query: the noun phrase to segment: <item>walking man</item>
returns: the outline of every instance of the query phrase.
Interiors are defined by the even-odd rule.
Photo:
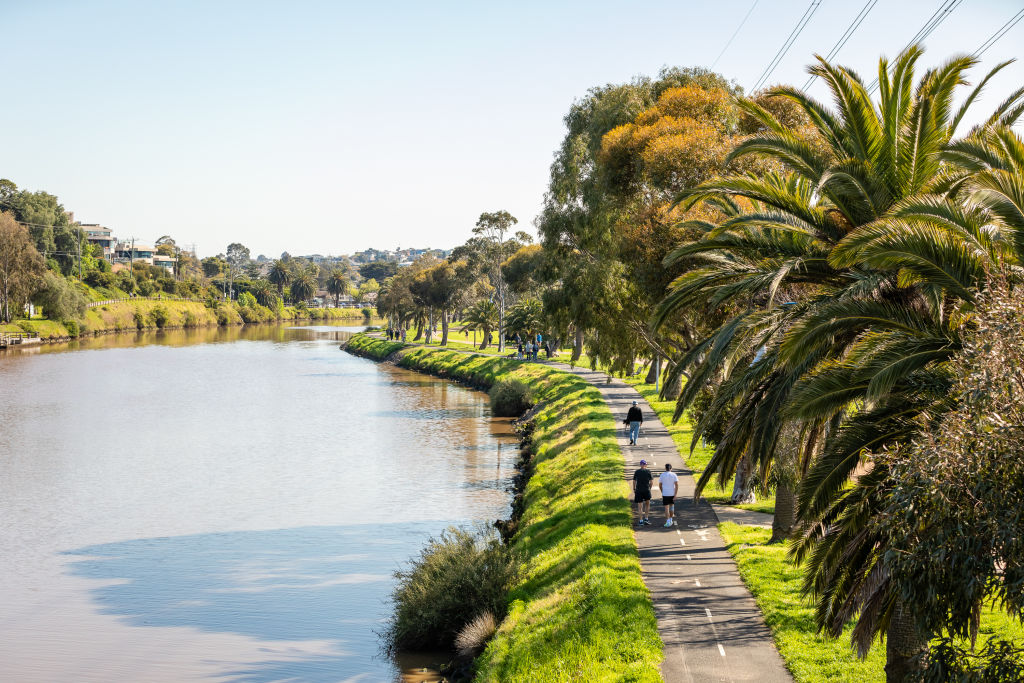
[[[642,412],[638,405],[638,402],[634,400],[627,414],[625,422],[628,426],[629,432],[629,445],[635,445],[638,439],[639,431],[643,421]]]
[[[665,509],[666,521],[664,527],[670,527],[674,525],[674,499],[677,492],[678,482],[678,476],[672,471],[672,465],[669,463],[665,463],[665,470],[659,477],[659,487],[662,497],[662,503]]]
[[[643,526],[650,525],[649,515],[651,496],[651,488],[653,480],[653,475],[647,468],[647,460],[640,459],[640,469],[636,470],[633,476],[633,483],[634,501],[641,516],[638,526]]]

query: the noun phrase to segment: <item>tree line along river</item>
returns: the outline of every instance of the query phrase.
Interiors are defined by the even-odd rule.
[[[490,417],[486,396],[460,386],[339,352],[339,341],[358,328],[251,326],[109,336],[0,354],[0,651],[6,681],[196,680],[263,681],[412,680],[422,661],[395,662],[379,654],[379,638],[395,571],[445,526],[505,517],[517,446],[508,421]]]

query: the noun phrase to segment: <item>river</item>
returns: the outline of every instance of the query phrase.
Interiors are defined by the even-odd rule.
[[[506,517],[516,449],[509,422],[490,417],[486,396],[454,384],[348,355],[337,347],[352,328],[254,326],[106,336],[81,342],[0,353],[0,675],[3,681],[418,681],[416,657],[398,663],[380,655],[378,632],[383,626],[396,570],[419,551],[425,540],[449,525]]]

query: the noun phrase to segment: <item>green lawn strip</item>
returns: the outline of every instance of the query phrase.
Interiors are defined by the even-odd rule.
[[[625,382],[633,386],[645,399],[666,426],[680,454],[696,478],[705,470],[713,454],[713,449],[698,444],[691,454],[690,450],[694,429],[685,413],[677,424],[672,424],[675,407],[675,400],[660,400],[655,386],[644,382],[641,374],[636,376],[623,378]],[[702,497],[712,503],[729,505],[732,491],[731,486],[722,487],[713,481],[705,490]],[[758,500],[754,504],[734,506],[742,509],[773,514],[775,502],[774,493],[768,496],[757,495]]]
[[[615,439],[616,423],[596,389],[574,375],[541,364],[406,345],[399,365],[487,387],[498,379],[517,378],[533,387],[542,406],[535,418],[536,468],[525,493],[526,508],[514,543],[525,559],[523,576],[510,597],[510,612],[480,659],[477,681],[658,681],[662,647],[649,594],[642,580],[625,484],[622,478],[622,457]],[[349,350],[376,358],[383,358],[404,346],[356,335],[349,343]]]
[[[779,651],[798,683],[869,682],[885,680],[885,643],[876,643],[865,660],[858,659],[849,644],[853,624],[848,625],[840,639],[832,640],[816,633],[814,609],[801,595],[802,570],[787,559],[785,544],[767,544],[772,532],[764,528],[721,523],[719,530],[738,566],[741,576],[753,595],[772,633]],[[1024,641],[1024,627],[1002,612],[988,610],[983,614],[978,642],[982,643],[991,635],[1019,642]]]

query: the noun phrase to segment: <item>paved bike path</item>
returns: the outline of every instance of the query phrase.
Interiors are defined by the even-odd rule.
[[[777,650],[760,611],[741,578],[735,564],[716,528],[718,518],[709,503],[693,503],[695,481],[690,470],[685,466],[667,429],[641,395],[631,386],[604,373],[553,362],[549,364],[579,376],[598,389],[617,421],[623,419],[634,399],[644,413],[643,429],[637,446],[628,446],[628,438],[619,431],[625,463],[625,475],[628,481],[643,457],[656,477],[668,461],[680,478],[674,527],[664,528],[664,510],[654,490],[651,511],[652,526],[635,529],[644,580],[650,591],[665,648],[661,671],[665,682],[791,683],[793,679]]]
[[[604,373],[553,361],[539,361],[577,375],[598,389],[616,421],[623,419],[633,400],[637,401],[645,417],[638,446],[628,446],[628,438],[620,432],[620,445],[625,461],[624,475],[629,481],[643,457],[656,476],[669,461],[679,478],[674,527],[663,528],[664,516],[659,498],[652,499],[651,516],[652,526],[635,529],[643,579],[650,592],[664,649],[661,671],[665,683],[748,683],[792,683],[793,679],[778,652],[761,613],[743,581],[716,527],[719,520],[708,502],[693,503],[695,483],[666,428],[643,397],[633,387]],[[473,351],[458,351],[472,355]]]

